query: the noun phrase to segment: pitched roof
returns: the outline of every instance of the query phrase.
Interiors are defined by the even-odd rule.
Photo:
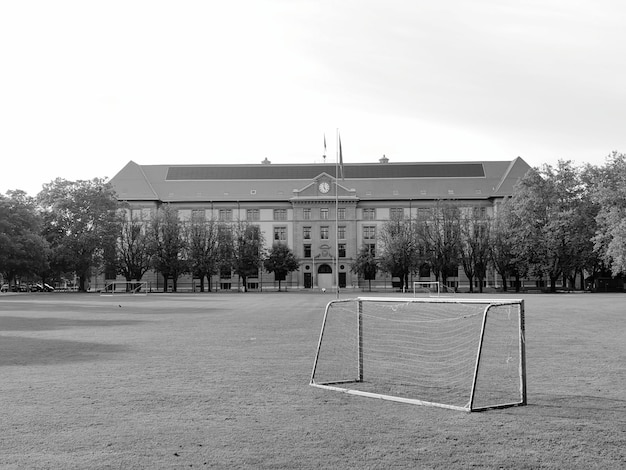
[[[319,164],[197,165],[139,165],[131,161],[110,180],[122,200],[151,200],[167,202],[184,201],[288,201],[294,194],[318,178],[334,178],[336,165]],[[400,199],[430,199],[451,198],[486,199],[490,197],[500,197],[511,193],[513,186],[531,167],[519,157],[512,161],[490,161],[441,163],[433,162],[344,164],[345,181],[340,183],[347,188],[353,189],[360,200]]]

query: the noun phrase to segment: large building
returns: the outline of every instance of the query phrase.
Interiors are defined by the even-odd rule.
[[[441,163],[391,163],[384,157],[377,163],[346,164],[336,179],[336,164],[272,164],[267,160],[259,164],[186,165],[140,165],[131,161],[111,180],[120,200],[127,201],[135,214],[148,220],[161,205],[166,203],[177,209],[181,220],[203,217],[224,221],[245,220],[260,226],[268,247],[275,242],[288,243],[299,260],[300,268],[287,279],[287,286],[303,288],[340,286],[349,288],[359,286],[359,279],[349,270],[361,246],[370,245],[374,250],[381,225],[392,216],[403,215],[417,218],[441,200],[452,200],[458,205],[491,214],[501,200],[512,193],[514,184],[531,168],[524,160]],[[213,287],[225,289],[237,288],[239,281],[235,276],[228,278],[221,275],[211,281]],[[272,275],[260,272],[258,279],[249,280],[251,288],[260,287],[267,288],[276,285]],[[382,272],[376,282],[380,286],[391,287],[393,280]],[[151,283],[159,288],[168,288],[157,275],[152,274]],[[181,279],[179,286],[192,288],[193,279]],[[463,283],[462,273],[449,281],[456,286]],[[489,282],[497,282],[494,275]]]

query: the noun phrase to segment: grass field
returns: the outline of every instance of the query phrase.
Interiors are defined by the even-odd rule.
[[[318,389],[308,385],[325,304],[335,296],[306,293],[106,295],[58,294],[0,294],[0,469],[261,468],[383,468],[626,469],[626,296],[622,294],[535,294],[526,296],[528,406],[473,413],[402,404]]]

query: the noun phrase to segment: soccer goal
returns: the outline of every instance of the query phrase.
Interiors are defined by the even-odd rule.
[[[148,290],[148,283],[144,281],[111,281],[105,285],[105,287],[101,290],[101,294],[143,294],[147,294]]]
[[[525,346],[524,327],[524,300],[500,300],[441,298],[362,298],[331,301],[326,307],[310,382],[313,386],[358,395],[416,404],[470,411],[526,405]]]
[[[414,298],[425,294],[433,297],[437,297],[441,295],[448,294],[453,294],[454,290],[451,288],[449,288],[442,283],[437,281],[413,281],[413,290]]]

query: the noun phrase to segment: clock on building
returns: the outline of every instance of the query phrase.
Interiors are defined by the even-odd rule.
[[[319,191],[322,193],[326,193],[330,190],[330,186],[328,182],[321,182],[319,185]]]

